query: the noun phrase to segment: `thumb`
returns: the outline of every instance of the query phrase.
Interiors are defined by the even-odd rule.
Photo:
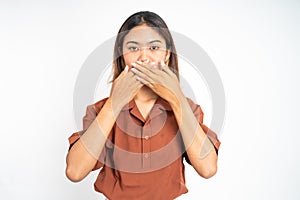
[[[128,68],[128,65],[126,65],[124,69],[119,75],[116,79],[117,80],[118,80],[126,74],[127,74],[129,66]]]
[[[124,71],[125,75],[128,71],[128,67],[129,69],[128,65],[126,65],[123,71]]]
[[[126,65],[124,69],[121,73],[120,75],[123,76],[126,74],[127,74],[129,66],[128,68],[128,65]]]
[[[128,67],[129,69],[128,65],[126,65],[123,71],[123,72],[125,75],[128,71]]]
[[[128,69],[128,65],[126,65],[124,69],[113,82],[112,84],[111,91],[111,93],[116,83],[117,81],[118,83],[118,80],[124,76],[126,73],[127,75]]]

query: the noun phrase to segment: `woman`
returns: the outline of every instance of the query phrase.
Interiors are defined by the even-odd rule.
[[[183,157],[192,165],[199,175],[205,178],[209,178],[217,172],[217,152],[220,144],[215,133],[209,130],[203,123],[203,113],[200,107],[191,100],[183,95],[179,82],[178,65],[176,51],[172,37],[165,22],[156,14],[151,12],[138,12],[129,17],[121,27],[115,42],[113,68],[114,72],[112,89],[109,97],[101,100],[94,104],[87,107],[86,115],[83,119],[83,130],[75,133],[69,138],[70,148],[67,157],[66,175],[72,181],[76,182],[81,180],[93,170],[102,168],[94,185],[96,191],[103,193],[106,197],[112,200],[118,200],[137,199],[142,200],[173,199],[187,192],[185,183]]]

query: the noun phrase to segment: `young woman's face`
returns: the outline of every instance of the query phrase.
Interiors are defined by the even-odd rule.
[[[136,27],[135,27],[125,36],[123,44],[123,54],[124,60],[126,65],[131,66],[131,63],[138,61],[145,62],[150,62],[148,63],[154,62],[158,64],[162,61],[168,60],[170,53],[166,48],[166,42],[162,36],[153,28],[146,25],[141,25]]]

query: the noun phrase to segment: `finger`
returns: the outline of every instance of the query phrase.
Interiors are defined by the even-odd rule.
[[[154,69],[159,69],[159,67],[160,67],[158,63],[154,62],[150,62],[152,63],[142,63],[142,67],[143,66],[149,69],[150,70]],[[155,72],[156,70],[153,71]]]
[[[137,78],[137,75],[132,71],[134,71],[133,68],[131,68],[128,73],[129,74],[131,74],[131,76],[127,78],[126,82],[129,86],[134,85],[136,86],[136,83],[140,83]]]
[[[155,70],[153,69],[149,69],[148,67],[139,65],[140,64],[133,63],[131,64],[135,67],[131,68],[134,69],[129,71],[133,71],[136,75],[137,74],[144,79],[145,79],[150,82],[152,83],[156,82],[160,80],[160,75],[157,75],[159,74],[152,72]]]
[[[159,69],[159,65],[157,63],[153,62],[152,62],[146,66],[150,67],[148,68],[154,69],[152,68],[156,69]]]
[[[140,89],[143,85],[143,83],[139,81],[139,80],[135,78],[135,80],[130,86],[132,90],[132,91],[136,91]]]
[[[131,71],[136,75],[138,76],[136,77],[139,77],[151,83],[154,83],[154,80],[149,76],[143,72],[135,68],[132,68]]]
[[[124,77],[127,73],[129,68],[127,64],[124,69],[119,75],[119,76],[115,79],[118,80],[122,77]]]
[[[121,73],[122,74],[119,74],[125,76],[123,75],[127,74],[129,68],[127,64],[124,69]]]
[[[133,70],[130,70],[125,74],[126,78],[130,78],[134,77],[135,74],[131,71]]]
[[[159,71],[157,66],[156,68],[157,65],[153,62],[148,64],[149,63],[143,63],[139,61],[138,60],[135,64],[137,65],[133,67],[138,67],[138,69],[144,70],[145,74],[147,70],[148,73],[156,74],[154,75],[159,75],[160,71],[159,73],[160,69]]]
[[[171,75],[171,73],[173,73],[170,69],[165,63],[166,62],[162,61],[160,62],[162,70],[163,71],[167,73],[167,74]]]
[[[135,75],[133,78],[133,82],[129,85],[129,89],[133,96],[135,96],[139,90],[144,84],[137,79]]]
[[[135,76],[137,81],[141,83],[143,85],[145,85],[151,88],[153,88],[153,84],[150,82],[136,75],[137,76]]]
[[[162,70],[162,67],[163,65],[167,67],[165,64],[166,63],[158,64],[154,62],[151,63],[147,65],[146,66],[145,64],[141,66],[149,70],[150,71],[152,72],[150,73],[156,74],[159,79],[162,77],[166,77],[164,76],[170,72],[167,73],[167,72]],[[168,74],[170,75],[172,73]]]
[[[166,65],[164,61],[159,62],[161,63],[162,71],[166,72],[168,75],[173,76],[175,75],[177,78],[177,74],[176,70]]]

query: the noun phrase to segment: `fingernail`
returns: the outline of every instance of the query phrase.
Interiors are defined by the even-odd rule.
[[[128,71],[128,65],[125,66],[125,71]]]
[[[131,63],[132,66],[136,67],[137,66],[136,63]]]
[[[150,65],[151,67],[156,68],[157,68],[157,64],[155,62],[151,62]]]
[[[135,76],[136,80],[141,81],[141,78],[137,76],[136,77]]]
[[[136,72],[137,70],[135,68],[131,68],[131,71]]]
[[[141,61],[137,61],[137,63],[141,65],[143,63]]]
[[[147,60],[143,62],[146,64],[150,63],[149,62],[149,59],[148,58]]]
[[[163,66],[166,64],[164,63],[166,62],[162,61],[159,63]]]

